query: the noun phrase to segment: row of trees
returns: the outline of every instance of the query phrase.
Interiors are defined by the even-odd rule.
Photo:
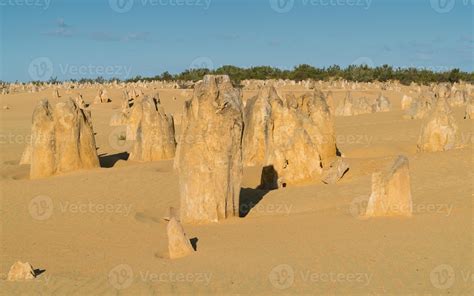
[[[125,82],[150,81],[197,81],[207,74],[226,74],[230,76],[234,83],[239,84],[242,80],[249,79],[287,79],[299,81],[308,79],[319,80],[333,80],[344,79],[348,81],[360,82],[389,81],[399,81],[403,84],[408,85],[412,83],[425,84],[447,82],[452,83],[462,81],[474,83],[474,72],[469,73],[456,69],[440,72],[426,69],[410,68],[394,68],[388,65],[385,65],[373,68],[366,65],[351,65],[345,68],[336,65],[325,68],[317,68],[306,64],[296,66],[293,70],[283,70],[268,66],[262,66],[247,68],[243,68],[227,65],[214,70],[206,69],[189,69],[174,75],[167,72],[161,74],[153,77],[145,77],[137,76],[133,78],[125,80]],[[70,80],[68,81],[83,83],[92,82],[101,83],[114,81],[121,82],[122,80],[117,78],[105,79],[101,77],[93,79]],[[55,77],[48,82],[56,84],[61,82]],[[43,82],[33,82],[39,84]]]
[[[303,64],[296,67],[292,70],[283,70],[276,68],[267,66],[263,66],[247,68],[242,68],[234,66],[223,66],[215,70],[203,69],[189,69],[179,74],[173,75],[167,72],[157,76],[149,78],[137,77],[127,80],[131,82],[142,80],[149,81],[157,80],[166,81],[174,80],[193,81],[197,81],[207,74],[228,74],[236,84],[245,79],[287,79],[299,81],[308,79],[321,80],[332,80],[343,79],[356,82],[393,81],[397,80],[406,85],[408,85],[413,82],[420,84],[424,84],[446,82],[452,83],[461,81],[474,82],[474,72],[469,73],[454,69],[449,71],[437,72],[426,69],[410,68],[394,68],[388,65],[372,68],[365,65],[352,65],[345,68],[336,65],[325,68],[317,68],[310,65]]]

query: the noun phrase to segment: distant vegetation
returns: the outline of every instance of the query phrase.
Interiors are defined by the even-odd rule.
[[[371,82],[378,81],[382,82],[391,81],[400,81],[403,85],[408,85],[412,83],[425,84],[447,82],[452,83],[462,81],[474,83],[474,72],[469,73],[454,69],[442,72],[437,72],[425,69],[409,68],[394,68],[388,65],[372,68],[365,65],[358,66],[354,65],[343,68],[336,65],[325,68],[317,68],[310,65],[303,64],[296,67],[292,70],[281,70],[277,68],[266,66],[262,66],[247,68],[243,68],[227,65],[214,70],[204,69],[188,69],[181,73],[173,75],[168,72],[152,77],[144,77],[138,76],[124,81],[126,82],[149,81],[197,81],[207,74],[226,74],[230,76],[233,82],[239,84],[242,80],[251,79],[287,79],[299,81],[309,79],[325,81],[343,79],[348,81],[361,82]],[[102,83],[115,81],[122,82],[119,78],[105,79],[101,77],[94,79],[71,80],[69,81],[83,83],[90,82]],[[48,81],[54,84],[59,83],[56,76]]]

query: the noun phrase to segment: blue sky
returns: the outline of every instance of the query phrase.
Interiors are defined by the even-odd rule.
[[[473,0],[241,0],[0,0],[0,80],[9,81],[45,80],[52,76],[62,79],[92,78],[97,76],[125,78],[138,75],[151,76],[167,71],[174,73],[201,65],[215,68],[227,64],[242,66],[270,65],[286,69],[304,63],[320,67],[336,64],[344,66],[354,63],[365,63],[371,65],[389,64],[394,66],[426,68],[439,71],[454,68],[473,71]]]

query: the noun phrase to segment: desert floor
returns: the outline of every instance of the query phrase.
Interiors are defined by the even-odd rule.
[[[315,183],[268,192],[255,190],[260,180],[261,167],[245,168],[241,201],[250,211],[245,217],[230,219],[220,223],[200,226],[184,225],[188,237],[197,239],[197,252],[191,256],[177,260],[167,259],[166,223],[162,219],[170,206],[179,207],[178,179],[171,160],[152,163],[139,163],[125,160],[131,144],[118,139],[124,128],[108,127],[112,113],[120,108],[121,90],[108,89],[113,100],[111,104],[91,105],[93,122],[102,168],[37,180],[28,180],[29,165],[18,165],[30,133],[32,112],[39,98],[51,97],[52,89],[37,93],[0,95],[0,108],[8,104],[9,110],[0,109],[0,214],[0,294],[136,295],[182,293],[187,294],[344,294],[465,295],[474,293],[473,226],[473,177],[472,120],[463,120],[464,108],[455,108],[454,113],[462,134],[463,148],[441,153],[416,153],[416,145],[422,121],[403,119],[400,104],[402,93],[391,91],[384,92],[395,107],[392,112],[335,118],[338,147],[350,165],[350,170],[337,185]],[[414,209],[413,218],[385,218],[365,220],[357,217],[365,208],[371,189],[371,173],[386,166],[400,153],[409,157]],[[11,265],[18,260],[25,261],[44,271],[36,280],[25,282],[7,282],[6,276]],[[177,125],[184,100],[190,96],[191,90],[158,90],[165,110],[175,115]],[[91,103],[98,89],[79,89],[87,103]],[[344,97],[344,90],[334,90],[336,102]],[[360,91],[359,95],[376,96],[378,91]],[[247,91],[243,94],[247,98],[255,93]]]

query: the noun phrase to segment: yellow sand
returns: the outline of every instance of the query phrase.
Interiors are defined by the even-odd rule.
[[[29,165],[18,166],[30,129],[32,110],[40,98],[51,97],[52,89],[40,93],[0,95],[0,133],[1,137],[0,182],[1,193],[0,208],[0,294],[116,295],[181,294],[295,294],[299,293],[331,295],[368,294],[438,294],[465,295],[474,293],[472,164],[472,121],[463,120],[463,107],[454,110],[465,144],[464,148],[440,153],[416,153],[416,144],[422,120],[403,120],[399,104],[403,93],[392,91],[383,93],[393,102],[394,112],[336,118],[336,130],[339,148],[352,168],[336,185],[309,184],[266,193],[254,190],[260,179],[260,168],[245,168],[242,199],[246,204],[260,200],[245,218],[233,218],[221,223],[202,226],[184,225],[188,238],[197,238],[197,252],[192,256],[177,260],[167,259],[166,223],[161,218],[167,215],[170,205],[179,208],[178,180],[170,161],[140,164],[122,159],[128,146],[114,143],[122,130],[108,125],[112,113],[120,108],[121,90],[107,89],[114,102],[109,104],[91,105],[93,122],[99,154],[104,167],[40,180],[28,180]],[[393,155],[404,154],[409,157],[414,209],[414,218],[357,219],[364,211],[371,188],[371,173],[387,165]],[[11,265],[18,260],[31,263],[34,267],[45,271],[34,280],[27,282],[7,282],[6,276]],[[177,123],[186,96],[191,91],[175,90],[159,90],[166,112],[175,114]],[[91,103],[98,89],[79,89],[87,103]],[[374,90],[356,94],[376,98],[379,92]],[[344,91],[334,90],[336,101],[344,98]],[[245,92],[246,98],[256,92]],[[6,104],[11,110],[2,110]],[[69,97],[61,90],[63,98]]]

